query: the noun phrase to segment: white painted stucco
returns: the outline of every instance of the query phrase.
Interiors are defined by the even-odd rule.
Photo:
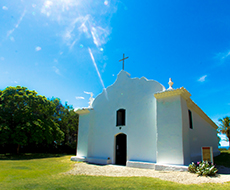
[[[114,84],[109,87],[96,97],[92,105],[92,109],[79,111],[80,115],[78,137],[77,156],[72,160],[82,160],[83,157],[87,161],[102,164],[106,164],[110,163],[115,164],[116,149],[116,135],[122,133],[127,135],[127,166],[138,167],[144,167],[155,168],[155,164],[161,165],[162,164],[187,165],[201,153],[201,146],[212,146],[216,152],[218,143],[215,129],[210,124],[216,125],[204,114],[196,113],[196,109],[192,110],[193,122],[194,129],[189,128],[188,101],[190,102],[189,94],[185,89],[169,90],[165,90],[164,86],[156,81],[148,80],[144,77],[140,78],[131,78],[127,72],[121,71],[118,75],[117,79]],[[120,109],[125,109],[126,113],[125,126],[116,126],[116,112]],[[203,119],[205,116],[206,120]]]
[[[157,132],[158,136],[157,141],[158,141],[157,146],[157,163],[162,164],[179,164],[184,165],[183,154],[182,123],[182,122],[181,99],[179,95],[177,96],[170,97],[168,98],[164,98],[157,100]]]
[[[80,157],[85,157],[87,156],[88,146],[89,127],[90,119],[89,115],[81,115],[80,118],[79,122],[79,126],[83,126],[81,127],[79,127],[78,134],[77,153],[77,155]]]
[[[213,147],[213,152],[214,156],[218,155],[219,153],[218,146],[218,142],[216,130],[212,127],[203,119],[195,112],[191,110],[192,111],[193,125],[193,129],[190,129],[190,140],[191,160],[193,161],[197,161],[201,160],[201,154],[200,154],[202,145],[203,146],[209,146]]]
[[[151,162],[156,162],[156,101],[153,95],[157,92],[163,91],[164,87],[159,83],[155,81],[145,79],[144,77],[131,79],[128,73],[121,71],[118,75],[117,79],[113,85],[109,87],[99,95],[95,99],[92,106],[93,108],[88,115],[80,115],[78,147],[77,156],[81,157],[85,157],[106,159],[110,158],[112,163],[115,163],[115,136],[120,133],[123,133],[127,135],[127,160],[135,160]],[[116,126],[116,111],[122,108],[126,110],[126,125],[120,128]],[[89,121],[94,121],[89,123]]]
[[[189,139],[190,132],[189,121],[189,117],[188,108],[186,100],[182,97],[181,96],[181,101],[182,117],[182,125],[183,147],[183,153],[184,165],[187,165],[191,163],[190,151],[190,137]]]

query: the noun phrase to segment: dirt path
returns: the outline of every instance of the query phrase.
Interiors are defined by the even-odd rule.
[[[163,180],[171,181],[186,184],[191,184],[210,183],[222,183],[230,181],[230,174],[220,174],[216,177],[198,177],[196,176],[198,175],[187,172],[165,171],[157,171],[149,169],[145,169],[133,168],[123,166],[111,165],[98,165],[83,163],[76,163],[73,169],[64,174],[81,175],[106,176],[120,177],[123,176],[125,177],[130,176],[128,177],[135,176],[143,176],[148,177],[159,178]],[[230,172],[230,168],[226,168],[229,169]]]

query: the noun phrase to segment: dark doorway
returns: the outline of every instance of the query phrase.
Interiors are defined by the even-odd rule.
[[[120,134],[116,136],[116,164],[119,165],[126,165],[127,157],[127,138],[125,134]]]

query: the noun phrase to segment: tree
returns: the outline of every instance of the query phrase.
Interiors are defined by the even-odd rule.
[[[218,132],[226,135],[229,141],[229,149],[230,147],[230,117],[227,116],[222,119],[217,120],[220,122],[219,127],[217,130]]]
[[[66,102],[64,106],[63,106],[58,98],[52,98],[51,101],[53,101],[55,103],[56,107],[56,121],[59,125],[60,129],[64,132],[64,140],[61,144],[65,147],[66,146],[72,149],[76,150],[77,137],[78,129],[78,124],[79,118],[78,114],[74,111],[73,107],[68,105]]]
[[[8,87],[2,91],[0,89],[0,144],[12,144],[17,145],[17,153],[19,153],[19,148],[23,145],[27,145],[31,143],[45,143],[50,144],[55,141],[60,142],[63,140],[64,134],[59,127],[59,124],[55,122],[55,117],[56,107],[55,103],[49,100],[44,96],[38,95],[37,92],[28,90],[26,87],[16,86],[18,87]]]

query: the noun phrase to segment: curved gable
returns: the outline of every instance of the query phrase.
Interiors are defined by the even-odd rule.
[[[138,78],[131,78],[129,73],[125,72],[127,71],[122,70],[118,75],[116,81],[110,86],[103,90],[103,92],[96,97],[93,103],[93,108],[97,107],[100,104],[105,101],[105,103],[107,102],[108,103],[112,101],[116,101],[116,99],[120,99],[118,98],[124,99],[128,98],[128,100],[132,100],[132,98],[141,98],[147,96],[151,94],[152,97],[154,97],[153,94],[166,90],[164,86],[158,82],[153,80],[149,80],[144,77]]]

